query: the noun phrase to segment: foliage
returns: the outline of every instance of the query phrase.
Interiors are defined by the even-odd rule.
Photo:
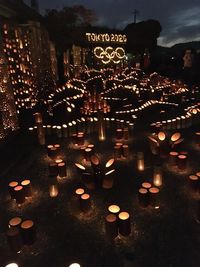
[[[63,51],[74,43],[76,43],[76,39],[79,35],[82,29],[89,26],[97,20],[95,13],[92,10],[88,9],[81,5],[75,5],[71,7],[65,7],[61,10],[51,9],[53,10],[46,10],[46,15],[45,13],[44,21],[48,30],[50,35],[50,39],[55,43],[58,50]]]

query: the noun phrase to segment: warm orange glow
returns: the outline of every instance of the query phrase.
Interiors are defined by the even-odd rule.
[[[158,144],[157,140],[150,136],[148,137],[150,140],[151,141],[157,145],[158,145]]]
[[[117,205],[110,205],[108,208],[109,212],[114,213],[115,214],[120,212],[120,207]]]
[[[159,189],[154,187],[153,187],[149,189],[149,192],[154,194],[159,193]]]
[[[49,188],[49,193],[50,197],[52,197],[53,198],[58,196],[58,189],[57,185],[51,185]]]
[[[127,220],[130,216],[128,212],[120,212],[118,216],[119,216],[119,219],[123,220]]]
[[[142,183],[142,188],[143,186],[146,190],[147,189],[151,188],[151,183],[145,182]]]
[[[63,161],[62,159],[58,159],[54,161],[57,163],[55,164],[59,164],[64,162]]]
[[[14,181],[13,181],[9,183],[9,186],[12,187],[16,187],[18,184],[18,182]]]
[[[159,132],[158,135],[158,137],[160,141],[164,141],[166,137],[165,133],[163,132]]]
[[[182,159],[186,159],[188,157],[184,155],[179,155],[178,158],[184,160]]]
[[[140,188],[139,191],[139,193],[143,194],[147,194],[148,193],[147,189],[143,188]]]
[[[94,145],[93,144],[89,144],[87,147],[87,148],[92,149],[94,148]]]
[[[106,216],[106,221],[111,223],[116,221],[117,218],[116,217],[114,214],[110,214]]]
[[[170,156],[175,156],[173,157],[178,156],[178,152],[176,152],[172,151],[171,153],[170,151]]]
[[[75,163],[75,165],[78,169],[83,170],[85,170],[85,167],[82,165],[78,163]]]
[[[9,222],[9,224],[12,228],[13,227],[17,226],[21,224],[22,220],[20,217],[16,217],[12,218]]]
[[[196,174],[199,178],[200,176],[200,172],[197,172]]]
[[[22,186],[26,186],[30,184],[31,183],[30,180],[23,180],[21,183]]]
[[[183,138],[180,139],[173,143],[176,145],[180,143],[185,139]]]
[[[90,196],[89,194],[82,194],[81,197],[81,199],[86,200],[87,200],[91,197]]]
[[[11,264],[8,264],[4,267],[19,267],[18,264],[14,263],[9,263]]]
[[[174,133],[171,137],[171,141],[174,142],[176,142],[179,138],[180,140],[181,135],[178,131],[177,133]]]
[[[62,162],[58,164],[58,167],[62,167],[66,165],[64,164],[66,163]]]
[[[68,266],[70,267],[81,267],[81,265],[77,263],[73,263]]]
[[[28,229],[32,227],[33,227],[34,224],[32,220],[28,220],[24,221],[21,225],[21,228],[24,229]]]
[[[99,165],[100,163],[99,158],[97,156],[93,155],[91,158],[91,162],[95,165]]]
[[[115,169],[113,169],[111,170],[104,175],[109,175],[115,171]]]
[[[115,160],[114,159],[113,157],[112,159],[111,159],[106,163],[105,167],[108,168],[113,164]]]
[[[75,191],[77,195],[81,195],[84,194],[85,190],[82,188],[77,188],[79,189],[75,189],[77,190]]]
[[[23,187],[21,186],[17,186],[13,189],[16,191],[20,191],[23,190]]]
[[[191,175],[190,174],[189,179],[195,181],[199,179],[198,176],[194,175]]]

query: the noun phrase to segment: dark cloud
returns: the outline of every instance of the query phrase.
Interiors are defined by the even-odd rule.
[[[200,34],[198,38],[198,26],[200,32],[200,0],[126,0],[40,0],[40,7],[43,12],[48,8],[61,8],[66,5],[70,5],[81,4],[88,8],[95,10],[96,13],[99,18],[98,24],[107,25],[111,27],[122,28],[126,26],[129,23],[133,22],[133,10],[135,9],[139,10],[138,20],[157,19],[161,24],[163,30],[159,39],[159,42],[164,45],[170,45],[180,41],[189,41],[199,39],[200,41]]]

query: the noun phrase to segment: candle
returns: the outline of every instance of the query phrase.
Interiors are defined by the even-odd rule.
[[[90,210],[91,206],[91,204],[90,195],[88,194],[82,194],[80,200],[80,208],[82,212],[86,212]]]
[[[118,205],[112,204],[114,205],[110,205],[108,208],[108,211],[113,214],[117,215],[120,211],[120,207]]]
[[[20,227],[22,239],[24,244],[28,245],[32,245],[34,242],[36,238],[36,233],[34,223],[32,220],[25,220],[21,225],[21,229]]]
[[[23,220],[19,217],[15,217],[10,220],[9,221],[9,228],[12,227],[19,227],[22,221]]]
[[[144,171],[144,156],[143,152],[137,152],[137,167],[139,171]]]
[[[160,190],[157,188],[153,187],[149,189],[150,197],[150,205],[151,205],[156,209],[160,208],[159,207],[159,194]]]
[[[117,219],[116,215],[112,214],[110,214],[106,216],[105,221],[105,225],[106,235],[111,239],[113,239],[118,236],[118,226]]]
[[[153,183],[154,185],[158,187],[162,186],[162,167],[158,165],[159,166],[155,166],[154,168]]]
[[[189,184],[191,189],[198,192],[200,188],[200,181],[199,176],[195,175],[190,175],[189,178]]]
[[[24,189],[25,197],[31,197],[32,195],[32,189],[30,180],[24,180],[21,182],[21,186],[22,185]]]
[[[11,198],[14,199],[16,198],[14,189],[18,184],[18,182],[14,181],[13,181],[9,183],[9,190]]]
[[[129,154],[129,146],[127,145],[123,145],[122,148],[123,152],[123,156],[126,158],[128,158]]]
[[[49,193],[50,197],[54,198],[57,197],[59,192],[58,189],[57,185],[50,185],[49,189]]]
[[[169,165],[173,167],[174,167],[178,164],[177,163],[178,152],[172,151],[169,153]]]
[[[14,189],[15,193],[16,201],[17,204],[21,204],[24,203],[25,199],[25,197],[24,188],[21,186],[16,186]]]
[[[149,203],[149,197],[148,190],[144,188],[140,188],[138,192],[138,196],[139,204],[143,207],[147,207]]]
[[[13,227],[9,228],[6,234],[8,243],[10,247],[14,252],[18,252],[20,251],[22,247],[22,243],[20,235],[20,232],[18,228],[16,227]]]
[[[118,216],[119,222],[119,233],[124,236],[126,236],[130,235],[131,231],[131,229],[130,216],[128,212],[120,212]]]
[[[178,157],[178,161],[177,162],[179,170],[184,171],[186,169],[187,165],[187,156],[185,155],[179,155]]]
[[[114,169],[110,171],[105,174],[102,187],[105,189],[111,189],[113,187],[114,179],[114,175],[115,171]]]

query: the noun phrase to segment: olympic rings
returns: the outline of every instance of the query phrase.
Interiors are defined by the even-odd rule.
[[[125,56],[125,51],[122,47],[118,47],[114,49],[113,47],[109,46],[105,48],[105,49],[101,47],[96,47],[94,50],[94,54],[96,58],[101,59],[101,60],[104,64],[108,64],[108,63],[112,62],[116,64],[119,64],[121,59],[123,59]]]

